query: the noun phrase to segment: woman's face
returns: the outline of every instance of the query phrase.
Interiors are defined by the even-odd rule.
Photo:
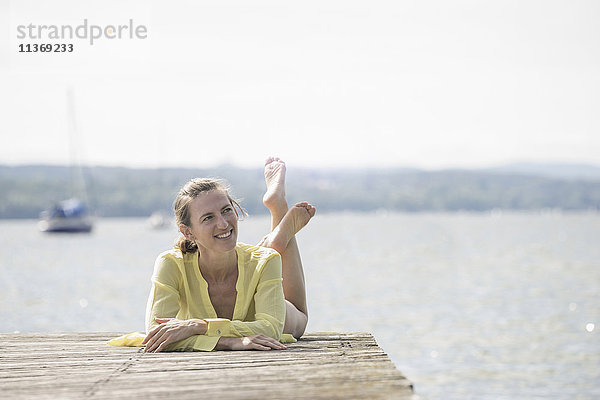
[[[237,226],[238,216],[234,208],[230,202],[226,193],[220,190],[212,190],[201,194],[190,203],[190,213],[191,227],[180,225],[180,230],[187,238],[195,241],[201,251],[203,250],[225,252],[233,250],[237,242]]]

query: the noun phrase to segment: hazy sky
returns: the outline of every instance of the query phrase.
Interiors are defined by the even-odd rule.
[[[600,2],[571,0],[467,1],[212,1],[12,1],[0,0],[0,21],[5,38],[0,41],[0,164],[69,163],[69,117],[77,123],[79,153],[85,164],[140,166],[202,166],[226,162],[244,166],[260,166],[267,154],[279,155],[294,166],[414,166],[428,168],[489,166],[514,161],[600,162]],[[147,28],[147,39],[98,40],[93,46],[83,39],[26,40],[17,38],[17,25],[82,25],[84,20],[99,26],[127,24],[131,20]],[[73,53],[18,53],[19,43],[74,43]],[[73,88],[74,114],[67,111],[67,87]]]

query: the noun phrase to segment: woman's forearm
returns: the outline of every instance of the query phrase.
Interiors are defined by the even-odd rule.
[[[191,320],[187,320],[190,325],[194,331],[194,334],[197,334],[201,335],[206,334],[208,327],[208,325],[206,321],[201,319],[189,319]]]
[[[232,350],[233,348],[233,342],[234,338],[239,340],[241,338],[227,337],[220,337],[214,349],[215,350]]]
[[[160,324],[150,330],[143,342],[146,346],[146,352],[161,351],[168,345],[195,335],[205,335],[208,325],[206,321],[201,319],[197,319],[181,320],[173,318],[155,318],[155,321]]]
[[[220,337],[214,350],[282,350],[286,349],[286,346],[274,339],[264,335],[260,334],[246,337]]]

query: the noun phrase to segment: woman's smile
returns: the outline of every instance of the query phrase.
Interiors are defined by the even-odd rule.
[[[221,239],[226,239],[230,238],[233,232],[233,229],[231,229],[227,231],[226,232],[221,234],[215,235],[216,238]]]

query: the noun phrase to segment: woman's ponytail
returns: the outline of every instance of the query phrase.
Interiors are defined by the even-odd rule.
[[[195,252],[198,248],[196,243],[195,242],[188,239],[184,236],[180,236],[176,241],[174,247],[182,252],[182,254],[190,253]]]

